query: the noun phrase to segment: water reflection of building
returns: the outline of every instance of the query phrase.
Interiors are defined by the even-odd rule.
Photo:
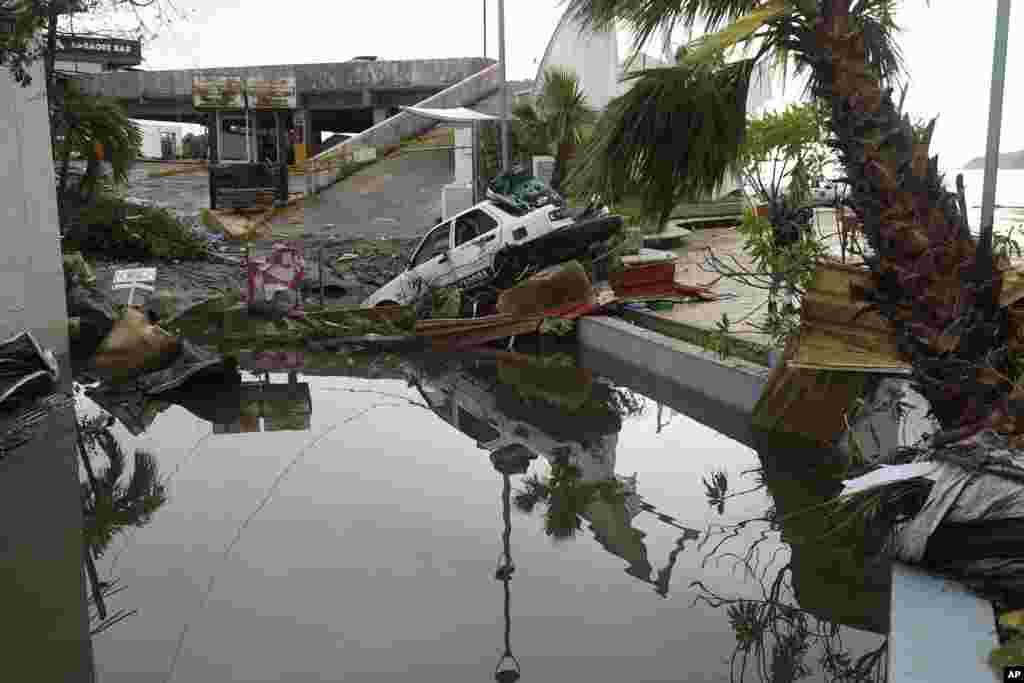
[[[274,381],[266,368],[259,368],[263,375],[257,380],[242,381],[237,372],[218,372],[196,375],[178,386],[158,393],[149,393],[134,386],[102,385],[88,389],[87,395],[118,420],[135,436],[146,432],[157,416],[171,405],[179,405],[200,419],[213,424],[213,434],[265,432],[289,430],[309,430],[311,423],[312,403],[309,383],[298,381],[298,371],[289,369],[286,381]]]
[[[297,371],[289,371],[287,383],[273,383],[268,375],[257,381],[242,382],[240,389],[238,418],[229,422],[214,423],[213,430],[215,434],[223,434],[265,432],[289,430],[309,430],[311,422],[312,405],[309,384],[305,382],[298,382]]]
[[[574,465],[578,470],[581,484],[617,480],[626,496],[622,501],[607,501],[598,496],[579,512],[596,541],[608,552],[624,560],[627,574],[652,586],[659,595],[666,596],[676,558],[686,541],[696,539],[699,534],[658,511],[637,493],[637,474],[626,477],[616,473],[616,453],[622,421],[605,394],[612,390],[610,385],[594,380],[590,372],[576,368],[537,368],[548,380],[548,401],[527,401],[508,381],[513,373],[503,372],[498,362],[484,361],[431,371],[415,365],[409,365],[409,381],[416,387],[431,410],[449,424],[475,441],[478,447],[492,454],[523,453],[544,457],[548,462]],[[655,572],[649,559],[643,531],[632,526],[634,519],[643,512],[651,513],[660,522],[682,531],[665,567]],[[552,386],[559,384],[556,373],[562,373],[562,384],[575,396],[563,398],[563,403],[575,406],[575,411],[553,405]]]

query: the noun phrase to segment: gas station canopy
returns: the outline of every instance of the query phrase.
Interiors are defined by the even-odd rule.
[[[436,119],[444,122],[459,123],[470,123],[484,121],[498,120],[498,117],[482,113],[465,107],[445,108],[434,108],[412,107],[401,107],[407,112],[427,118]]]

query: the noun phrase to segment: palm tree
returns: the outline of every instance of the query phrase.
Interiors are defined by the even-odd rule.
[[[557,540],[571,539],[581,527],[581,517],[592,503],[601,500],[612,503],[621,502],[623,497],[621,484],[615,480],[582,482],[579,467],[566,463],[557,461],[552,463],[550,474],[545,480],[534,474],[523,480],[523,489],[515,492],[514,503],[519,511],[530,514],[538,503],[545,503],[545,533]]]
[[[543,84],[536,103],[524,102],[517,105],[513,112],[530,141],[535,144],[541,154],[554,152],[555,162],[551,184],[553,189],[560,190],[567,165],[588,128],[597,121],[597,114],[588,104],[577,77],[573,71],[552,66],[545,71]]]
[[[634,74],[632,88],[609,105],[569,184],[613,202],[630,191],[639,191],[645,213],[664,222],[677,202],[713,190],[735,163],[744,134],[746,96],[754,64],[767,58],[809,74],[808,92],[827,106],[829,131],[850,185],[850,203],[862,222],[872,254],[869,260],[874,282],[871,291],[855,291],[891,322],[905,354],[912,362],[916,387],[927,398],[944,431],[936,443],[964,437],[987,426],[1010,436],[1018,432],[1011,407],[1024,390],[1013,388],[1020,371],[1006,357],[1022,349],[1015,319],[993,305],[1000,280],[986,266],[991,253],[980,253],[968,230],[963,199],[945,188],[936,158],[928,155],[932,127],[916,128],[893,101],[892,90],[901,73],[901,58],[894,40],[894,0],[569,0],[582,23],[604,27],[623,22],[636,33],[638,46],[665,26],[707,28],[708,34],[691,44],[675,65]],[[751,56],[729,62],[722,57],[741,47]]]
[[[129,168],[137,156],[142,138],[141,131],[127,116],[123,109],[114,99],[83,93],[77,83],[71,81],[66,84],[63,99],[63,115],[67,125],[63,138],[56,150],[62,163],[59,178],[59,196],[63,197],[67,189],[68,169],[71,156],[74,152],[88,160],[86,173],[81,183],[79,200],[90,202],[99,184],[99,158],[97,154],[97,145],[108,151],[114,181],[120,183],[126,182]]]

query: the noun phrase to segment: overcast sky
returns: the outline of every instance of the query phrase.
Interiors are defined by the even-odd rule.
[[[177,0],[179,6],[194,10],[194,19],[186,25],[178,25],[144,48],[145,68],[157,69],[345,61],[356,55],[376,55],[381,59],[437,58],[479,56],[483,50],[483,0],[378,0],[374,2],[323,3],[317,0],[291,0],[284,2],[261,0]],[[924,0],[905,0],[898,19],[904,29],[900,41],[912,82],[906,105],[913,116],[940,116],[933,145],[945,168],[955,168],[985,151],[996,0],[932,0],[930,8]],[[510,79],[531,79],[564,7],[554,0],[506,0],[506,38]],[[1024,88],[1012,84],[1024,84],[1024,5],[1018,4],[1012,16],[1001,149],[1005,152],[1024,148]],[[487,0],[488,56],[497,58],[497,0]]]

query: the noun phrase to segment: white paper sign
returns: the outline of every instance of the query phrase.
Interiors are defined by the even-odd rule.
[[[155,282],[156,278],[156,268],[137,268],[133,269],[125,269],[115,271],[114,280],[114,285]]]
[[[939,463],[929,461],[892,466],[884,465],[878,469],[856,478],[843,481],[844,487],[841,495],[845,496],[901,481],[904,481],[920,477],[930,478],[940,467]]]
[[[112,287],[113,290],[134,289],[141,289],[152,292],[155,291],[154,287],[144,283],[131,282],[127,283],[114,284]]]

